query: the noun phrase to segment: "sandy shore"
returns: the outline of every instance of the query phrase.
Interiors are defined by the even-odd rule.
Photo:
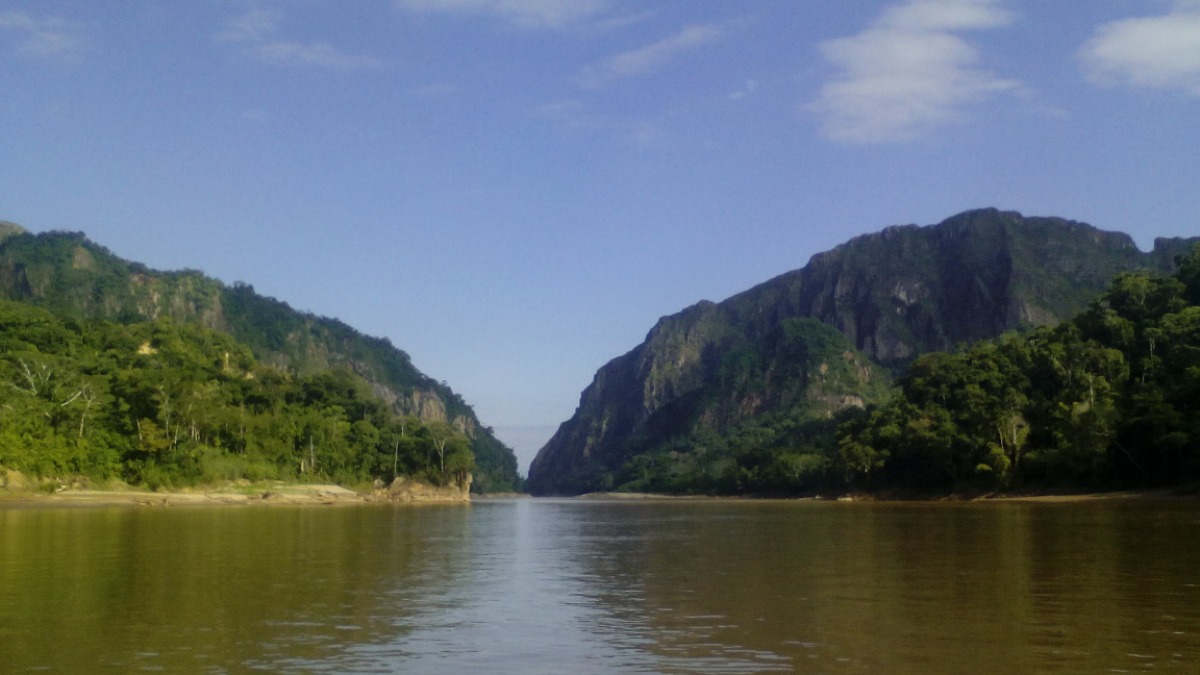
[[[322,505],[350,504],[384,500],[336,485],[282,484],[266,485],[237,485],[178,491],[149,491],[130,489],[110,490],[70,489],[48,494],[39,492],[11,492],[0,490],[0,508],[73,507],[104,506],[139,506],[162,507],[216,505],[247,505],[307,504]]]

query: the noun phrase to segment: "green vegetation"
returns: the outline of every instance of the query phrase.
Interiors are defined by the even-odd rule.
[[[1128,236],[1057,218],[1027,218],[1017,213],[985,209],[966,212],[929,227],[898,226],[855,238],[810,260],[805,267],[783,274],[718,303],[702,302],[660,320],[638,347],[604,365],[583,393],[576,413],[562,425],[531,465],[527,486],[533,494],[569,494],[622,487],[704,492],[804,492],[839,489],[832,477],[846,473],[837,463],[837,442],[828,428],[797,430],[798,426],[828,420],[841,410],[883,403],[891,396],[885,381],[899,375],[923,353],[949,351],[1008,333],[1057,325],[1088,309],[1119,273],[1132,272],[1174,273],[1173,259],[1190,245],[1183,239],[1156,239],[1153,252],[1142,253]],[[971,475],[982,460],[954,471]],[[792,458],[774,469],[767,469],[780,455]],[[707,454],[693,456],[691,448],[711,447]]]
[[[229,333],[256,353],[290,371],[302,373],[334,369],[346,369],[358,374],[397,399],[395,406],[413,415],[421,413],[413,392],[428,392],[427,397],[441,402],[445,419],[457,421],[467,433],[476,462],[473,489],[478,492],[510,492],[522,489],[513,451],[498,440],[490,428],[479,429],[472,408],[444,383],[438,382],[420,372],[405,353],[385,338],[370,337],[337,320],[297,312],[285,303],[258,295],[251,285],[237,283],[224,289],[221,298],[224,320]]]
[[[850,487],[923,493],[1023,489],[1101,489],[1190,485],[1200,480],[1200,245],[1178,260],[1178,272],[1173,278],[1133,272],[1119,275],[1088,311],[1059,326],[981,343],[955,354],[933,353],[917,358],[901,382],[897,398],[842,426],[838,435],[838,463]]]
[[[469,405],[446,385],[420,373],[405,354],[385,340],[363,335],[342,322],[297,311],[281,301],[261,296],[243,282],[230,287],[193,269],[163,273],[120,258],[76,232],[26,233],[16,225],[0,223],[0,296],[47,310],[67,325],[96,325],[111,322],[127,325],[171,319],[183,330],[201,326],[233,338],[241,351],[251,353],[260,366],[270,366],[289,382],[300,383],[338,371],[364,385],[361,392],[396,418],[422,420],[447,419],[466,434],[475,462],[473,491],[521,491],[515,455],[486,428],[482,428]],[[332,477],[331,467],[317,468]],[[380,477],[384,472],[367,472]]]
[[[607,473],[593,467],[563,483],[623,491],[681,494],[809,494],[857,491],[910,495],[933,495],[997,491],[1144,488],[1190,485],[1200,482],[1200,247],[1177,259],[1178,273],[1171,277],[1142,272],[1121,273],[1087,311],[1060,325],[1007,334],[952,353],[931,351],[911,363],[893,391],[885,378],[864,376],[867,360],[849,348],[840,334],[812,319],[787,319],[769,339],[727,351],[708,387],[654,414],[618,471]],[[738,418],[732,413],[757,397],[770,396],[776,401],[757,401],[768,411]],[[681,429],[668,438],[653,436],[653,429]],[[864,408],[846,404],[850,400],[882,402]]]
[[[338,320],[295,310],[282,301],[263,297],[243,282],[229,287],[193,269],[164,273],[122,259],[75,232],[25,233],[21,227],[0,221],[0,297],[20,302],[4,304],[13,324],[1,324],[0,465],[43,473],[78,472],[154,484],[203,482],[213,477],[336,479],[340,482],[429,472],[428,456],[441,439],[436,420],[447,420],[469,446],[462,452],[458,441],[445,443],[435,479],[463,464],[464,455],[474,456],[474,491],[520,491],[515,455],[475,418],[474,410],[445,384],[424,375],[390,341],[364,335]],[[163,331],[173,331],[189,350],[136,353]],[[205,414],[180,426],[181,404]],[[84,431],[66,435],[66,419],[73,419]],[[39,330],[57,335],[48,342],[35,339]]]
[[[343,369],[297,377],[257,362],[249,349],[222,333],[168,319],[130,324],[65,320],[46,310],[0,299],[0,465],[36,476],[86,476],[98,479],[117,478],[151,487],[194,485],[234,479],[275,479],[353,484],[411,474],[439,484],[462,479],[475,468],[469,439],[453,425],[399,416],[372,394],[369,383]]]
[[[834,433],[842,408],[884,398],[890,389],[886,371],[869,363],[838,331],[814,319],[796,318],[783,320],[767,337],[729,350],[714,364],[706,385],[652,415],[637,440],[639,449],[619,470],[600,479],[619,491],[689,494],[773,493],[792,494],[820,488],[825,484],[836,453]]]

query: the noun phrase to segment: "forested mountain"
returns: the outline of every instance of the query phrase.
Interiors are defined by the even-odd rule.
[[[120,258],[78,233],[58,232],[33,235],[10,223],[0,223],[0,295],[24,306],[46,310],[49,321],[60,322],[74,337],[53,343],[77,351],[74,341],[91,344],[113,323],[136,331],[177,330],[203,341],[212,341],[190,326],[229,336],[232,351],[253,361],[243,369],[248,373],[263,367],[294,384],[316,378],[351,376],[354,397],[376,401],[387,420],[411,421],[423,427],[441,424],[468,438],[475,465],[475,488],[482,491],[507,491],[520,487],[514,454],[479,423],[472,409],[451,389],[416,370],[407,355],[384,339],[365,336],[339,321],[294,310],[283,302],[258,295],[251,286],[240,283],[228,286],[197,271],[159,272]],[[6,377],[21,383],[25,366],[8,353]],[[9,305],[9,311],[20,313],[19,307]]]
[[[1200,246],[1179,257],[1179,268],[1172,277],[1141,272],[1120,274],[1088,310],[1062,324],[982,342],[957,353],[929,353],[918,358],[902,377],[899,393],[885,404],[846,422],[837,432],[837,448],[831,457],[844,486],[872,491],[895,490],[916,494],[1031,488],[1107,489],[1137,487],[1200,488]]]
[[[899,226],[861,237],[812,258],[809,264],[716,304],[705,301],[659,321],[639,347],[603,366],[583,393],[577,411],[536,456],[526,485],[533,494],[570,494],[611,489],[689,492],[791,491],[808,482],[801,478],[829,471],[837,423],[850,412],[887,399],[893,378],[918,355],[997,336],[1007,331],[1054,325],[1084,310],[1120,272],[1139,270],[1167,273],[1188,242],[1158,239],[1153,252],[1141,253],[1128,236],[1057,218],[1027,218],[1015,213],[988,209],[963,213],[934,226]]]

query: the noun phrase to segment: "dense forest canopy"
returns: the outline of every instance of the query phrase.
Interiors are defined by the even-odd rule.
[[[840,429],[836,462],[851,486],[867,489],[898,488],[937,492],[972,489],[1161,487],[1195,483],[1200,477],[1200,248],[1178,259],[1178,274],[1169,277],[1140,273],[1122,273],[1088,311],[1061,325],[981,343],[955,354],[933,353],[915,360],[902,382],[899,396]]]
[[[130,326],[170,319],[181,326],[203,327],[227,337],[253,356],[259,366],[269,366],[296,383],[342,370],[364,384],[361,394],[385,406],[394,418],[419,420],[423,425],[447,423],[467,437],[475,462],[473,490],[484,492],[521,490],[515,454],[476,418],[472,408],[444,382],[437,382],[417,370],[408,356],[385,339],[365,335],[334,318],[316,316],[255,292],[252,286],[239,282],[230,287],[195,270],[155,271],[139,263],[125,261],[77,232],[27,233],[17,225],[0,226],[0,296],[50,311],[58,321],[88,329],[109,322]]]
[[[189,485],[242,478],[329,481],[352,484],[413,474],[439,484],[463,479],[475,466],[468,438],[451,424],[398,416],[373,395],[363,378],[341,369],[299,377],[257,362],[248,348],[217,331],[168,319],[130,324],[64,320],[47,310],[0,299],[0,465],[39,476],[83,476],[99,479],[116,478],[153,487]]]

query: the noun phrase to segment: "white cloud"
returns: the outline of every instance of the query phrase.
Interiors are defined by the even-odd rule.
[[[893,6],[884,12],[876,25],[903,30],[930,31],[947,31],[980,29],[1002,27],[1011,23],[1012,18],[1010,14],[999,7],[999,0],[912,0],[902,5]]]
[[[753,79],[748,79],[742,87],[732,92],[728,96],[728,98],[733,101],[737,101],[753,95],[758,90],[758,82]]]
[[[472,16],[488,16],[497,17],[516,25],[527,28],[555,29],[569,26],[602,13],[609,5],[608,0],[395,0],[397,6],[410,12],[438,12]]]
[[[965,107],[998,93],[1018,91],[1022,86],[1015,80],[1001,79],[976,67],[979,57],[978,50],[955,33],[961,31],[997,28],[1011,24],[1012,16],[1000,7],[1000,0],[912,0],[885,10],[867,29],[857,35],[823,42],[819,47],[824,58],[840,70],[838,77],[824,85],[817,100],[804,107],[820,116],[823,135],[835,141],[864,144],[910,141],[942,126],[963,119]]]
[[[6,11],[0,13],[0,30],[17,34],[17,52],[27,56],[42,58],[55,57],[69,57],[75,55],[80,46],[80,40],[75,36],[66,23],[59,19],[51,17],[36,17],[20,12]]]
[[[684,53],[721,38],[722,32],[719,28],[709,25],[691,25],[685,27],[674,35],[646,46],[621,53],[585,67],[579,74],[578,81],[586,87],[599,87],[614,81],[652,72],[659,69]]]
[[[228,22],[225,28],[214,36],[218,41],[244,44],[249,52],[264,62],[282,65],[311,66],[340,70],[351,70],[380,67],[382,62],[370,56],[348,54],[331,45],[319,42],[303,43],[276,39],[283,14],[275,10],[256,9]]]
[[[1184,90],[1200,97],[1200,2],[1178,2],[1173,11],[1165,15],[1118,20],[1100,26],[1080,50],[1079,55],[1090,78],[1097,83]]]
[[[645,148],[659,144],[667,135],[658,125],[648,121],[623,118],[594,111],[578,99],[562,99],[542,105],[532,112],[535,116],[549,121],[560,128],[574,133],[585,134],[601,134],[613,136],[620,141],[634,147]]]
[[[216,37],[219,41],[236,42],[262,42],[268,39],[270,35],[277,31],[283,15],[277,10],[259,8],[254,9],[239,17],[227,22],[225,29],[218,33]]]
[[[369,56],[347,54],[326,43],[310,43],[280,42],[266,42],[256,46],[253,51],[264,61],[286,65],[309,65],[342,70],[350,70],[379,67],[383,64],[378,60]]]

